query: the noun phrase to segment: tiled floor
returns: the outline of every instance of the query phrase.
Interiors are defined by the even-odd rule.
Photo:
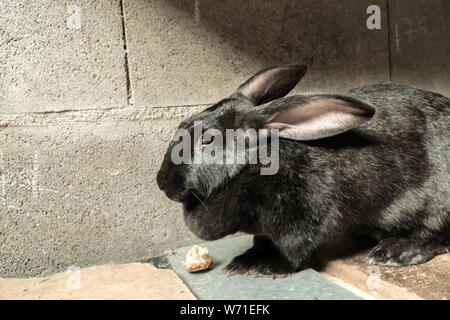
[[[16,279],[0,279],[0,299],[64,299],[183,299],[191,300],[195,298],[186,286],[172,270],[157,269],[152,264],[136,263],[120,265],[107,265],[91,267],[57,274],[48,277],[40,278]]]
[[[212,268],[199,273],[187,273],[181,265],[189,246],[169,252],[163,257],[151,259],[142,263],[135,263],[120,265],[104,265],[69,271],[42,278],[14,279],[0,279],[0,299],[196,299],[319,299],[450,299],[450,254],[441,255],[422,265],[399,268],[367,265],[367,244],[353,241],[336,244],[339,250],[331,248],[322,252],[314,269],[308,269],[288,277],[275,279],[250,276],[230,276],[223,273],[222,268],[235,256],[243,252],[252,245],[252,236],[241,236],[200,244],[207,246],[214,261]]]

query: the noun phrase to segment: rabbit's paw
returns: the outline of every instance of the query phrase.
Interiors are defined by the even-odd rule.
[[[249,272],[251,268],[261,257],[255,248],[251,248],[243,254],[236,257],[222,270],[230,275],[241,274],[245,274]]]
[[[250,274],[259,277],[285,277],[298,270],[291,266],[291,263],[285,258],[280,255],[258,257],[248,254],[244,254],[234,258],[225,268],[224,272],[231,275],[240,274]]]
[[[281,278],[286,277],[298,271],[298,269],[293,267],[289,261],[283,257],[279,256],[274,256],[274,257],[263,259],[265,260],[260,260],[254,265],[250,269],[249,273],[257,277],[264,277]]]
[[[390,266],[404,266],[425,263],[441,252],[442,246],[431,244],[424,241],[404,238],[389,237],[384,239],[374,248],[373,248],[369,254],[369,263]]]
[[[244,274],[248,273],[251,267],[250,261],[246,261],[245,259],[240,259],[240,255],[239,257],[236,257],[222,270],[229,275]]]

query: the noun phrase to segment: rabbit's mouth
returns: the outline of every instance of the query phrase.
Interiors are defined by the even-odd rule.
[[[177,202],[184,203],[188,203],[194,201],[195,199],[193,196],[189,195],[189,193],[181,194],[178,192],[175,193],[165,192],[166,196],[171,200]]]

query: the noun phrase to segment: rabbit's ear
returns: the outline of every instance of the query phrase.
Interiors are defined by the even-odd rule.
[[[263,115],[262,119],[264,119],[262,127],[268,129],[274,128],[279,129],[279,136],[285,138],[302,141],[319,139],[336,135],[357,127],[363,124],[372,118],[375,112],[375,108],[367,104],[355,99],[343,96],[321,95],[307,97],[303,96],[293,96],[277,100],[258,107],[259,116]]]
[[[262,104],[284,96],[290,92],[300,80],[306,72],[307,68],[306,65],[288,65],[265,69],[259,72],[254,75],[240,86],[235,93],[243,96],[252,102],[256,105]]]

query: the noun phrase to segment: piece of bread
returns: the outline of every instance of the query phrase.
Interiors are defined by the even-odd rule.
[[[212,259],[206,247],[202,248],[195,245],[186,253],[185,260],[182,264],[186,271],[191,272],[195,272],[209,268],[212,264]]]

